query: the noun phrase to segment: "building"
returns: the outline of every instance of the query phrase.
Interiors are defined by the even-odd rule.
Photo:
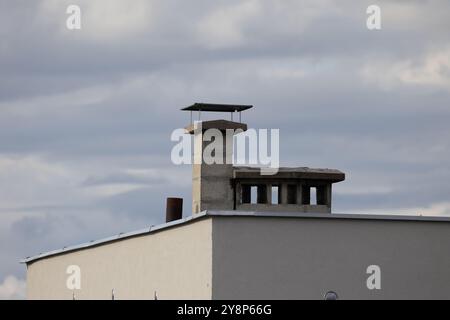
[[[329,298],[354,299],[450,299],[450,293],[450,219],[444,218],[410,216],[332,214],[332,184],[345,180],[345,174],[334,169],[281,168],[275,175],[261,175],[259,168],[235,167],[225,161],[231,154],[231,147],[225,143],[219,156],[224,160],[221,164],[193,164],[193,192],[192,215],[182,219],[180,199],[168,199],[165,224],[126,234],[46,253],[24,259],[27,266],[28,299],[156,299],[287,299],[318,299]],[[194,135],[195,148],[194,157],[202,156],[208,145],[202,138],[207,129],[215,129],[225,134],[227,129],[247,131],[247,124],[224,120],[203,121],[199,131],[192,122],[185,130]],[[195,104],[186,111],[240,113],[252,106]],[[79,268],[80,288],[71,288],[67,284],[71,265]]]

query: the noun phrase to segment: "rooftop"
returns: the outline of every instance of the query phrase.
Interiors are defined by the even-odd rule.
[[[147,228],[136,231],[125,233],[121,233],[117,235],[106,238],[77,245],[67,247],[26,258],[20,261],[22,263],[31,263],[46,258],[71,252],[85,249],[131,238],[150,234],[177,226],[184,225],[196,220],[202,219],[206,217],[260,217],[281,218],[315,219],[354,220],[371,220],[394,221],[417,221],[440,222],[450,222],[450,217],[409,216],[403,215],[379,215],[357,214],[339,214],[317,213],[283,212],[263,212],[241,211],[204,211],[179,220],[174,221],[158,225],[154,225]]]

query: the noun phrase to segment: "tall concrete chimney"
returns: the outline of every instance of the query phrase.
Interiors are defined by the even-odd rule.
[[[232,156],[233,150],[233,139],[226,139],[228,130],[228,134],[233,131],[232,135],[247,130],[247,125],[243,123],[225,120],[199,121],[192,123],[192,111],[198,111],[199,115],[203,112],[230,112],[232,121],[234,113],[239,115],[239,122],[241,119],[241,112],[250,108],[253,106],[239,105],[208,104],[198,103],[181,110],[191,111],[191,123],[185,130],[194,136],[194,159],[192,181],[192,212],[197,213],[206,210],[234,210],[234,191],[231,182],[233,174]],[[214,136],[210,136],[210,133],[217,134],[220,132],[222,139],[222,148],[214,148],[215,153],[214,155],[215,163],[211,163],[206,156],[211,150],[210,144],[214,143]],[[208,149],[208,153],[203,153]]]

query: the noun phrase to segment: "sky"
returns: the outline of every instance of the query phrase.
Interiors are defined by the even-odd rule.
[[[280,161],[282,166],[302,166],[340,169],[346,173],[346,180],[334,186],[333,213],[371,213],[450,216],[450,2],[446,0],[353,0],[332,1],[268,0],[178,0],[0,0],[0,299],[24,299],[26,270],[18,261],[27,256],[164,222],[165,197],[176,196],[185,198],[184,216],[190,215],[191,167],[173,165],[169,156],[175,143],[170,140],[171,131],[189,124],[189,115],[178,110],[195,102],[251,104],[256,107],[242,115],[251,128],[280,128]],[[81,7],[81,30],[68,30],[66,8],[72,3]],[[381,30],[368,30],[366,8],[374,3],[381,8]]]

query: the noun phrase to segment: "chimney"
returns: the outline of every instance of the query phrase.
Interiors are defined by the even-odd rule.
[[[234,210],[234,192],[231,182],[233,174],[232,156],[233,150],[232,138],[227,141],[227,130],[232,129],[236,133],[242,132],[247,130],[247,125],[241,122],[241,112],[253,107],[249,105],[236,105],[214,104],[197,103],[181,110],[191,112],[191,123],[185,130],[194,136],[194,158],[192,182],[192,212],[196,213],[207,210]],[[205,134],[206,131],[221,134],[223,143],[220,148],[214,148],[214,159],[221,159],[220,163],[205,163],[204,158],[204,151],[208,148],[211,152],[211,144],[215,142],[215,138]],[[231,121],[221,119],[208,121],[200,121],[201,112],[226,112],[230,113]],[[192,112],[197,110],[199,117],[199,121],[192,123]],[[233,115],[239,116],[239,122],[234,122]]]
[[[182,217],[183,203],[183,199],[181,198],[167,198],[166,207],[166,223],[169,222],[181,219]]]

